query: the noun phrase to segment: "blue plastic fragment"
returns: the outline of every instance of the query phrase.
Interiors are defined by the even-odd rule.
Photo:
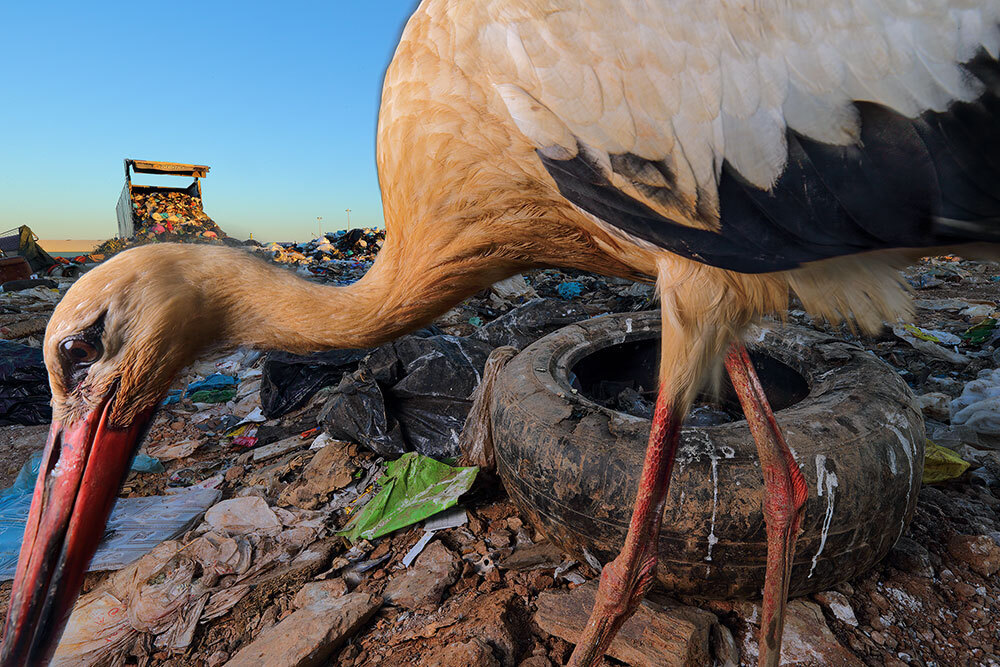
[[[183,390],[171,390],[164,399],[161,404],[161,405],[165,406],[180,402],[183,394]]]
[[[161,462],[156,458],[143,453],[137,453],[132,462],[131,470],[136,472],[153,473],[160,473],[166,471]]]
[[[560,297],[567,300],[580,296],[583,291],[583,286],[580,282],[573,281],[561,283],[557,288],[557,291]]]
[[[12,558],[16,561],[20,548],[32,498],[34,486],[39,472],[43,451],[39,450],[33,453],[29,459],[21,468],[13,484],[9,487],[0,491],[0,562],[5,562]],[[144,454],[137,454],[132,463],[132,470],[140,472],[163,472],[164,468],[159,460]]]
[[[194,382],[188,385],[184,394],[187,398],[199,391],[205,390],[209,391],[223,389],[237,384],[236,378],[218,373],[216,373],[202,380]]]

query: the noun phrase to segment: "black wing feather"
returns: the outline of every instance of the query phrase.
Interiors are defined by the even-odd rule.
[[[972,103],[955,103],[944,113],[929,112],[916,119],[907,118],[887,107],[867,102],[855,102],[862,123],[859,143],[849,146],[834,146],[788,131],[788,164],[775,185],[767,192],[746,181],[730,164],[724,162],[719,183],[720,226],[717,232],[696,229],[669,219],[616,188],[583,145],[574,159],[558,160],[538,153],[564,196],[584,210],[631,235],[688,258],[725,269],[753,274],[794,268],[808,262],[879,249],[929,247],[1000,238],[1000,65],[984,53],[966,65],[969,72],[985,83],[984,95]],[[662,173],[668,186],[656,188],[636,181],[643,192],[667,203],[674,194],[674,178],[662,165],[629,154],[611,157],[612,169],[627,178],[642,173],[646,164]]]

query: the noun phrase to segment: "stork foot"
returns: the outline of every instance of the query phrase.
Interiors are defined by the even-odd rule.
[[[589,667],[600,661],[620,627],[634,612],[654,581],[658,557],[657,549],[660,526],[674,458],[679,438],[680,420],[669,406],[661,387],[655,411],[634,510],[624,547],[617,558],[603,567],[595,604],[587,624],[568,664],[572,667]]]
[[[588,667],[599,662],[624,622],[630,618],[654,582],[657,563],[656,548],[646,548],[633,570],[629,572],[629,564],[621,555],[602,569],[596,600],[585,630],[569,662],[569,667]]]
[[[765,519],[768,549],[763,598],[759,652],[759,664],[774,667],[779,664],[781,643],[791,570],[805,502],[808,496],[806,484],[795,460],[783,437],[746,349],[741,345],[735,345],[727,356],[726,367],[732,380],[757,447],[764,480],[763,514]]]

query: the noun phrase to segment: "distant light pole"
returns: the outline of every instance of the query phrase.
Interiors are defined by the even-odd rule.
[[[351,209],[347,208],[349,209],[345,209],[345,210],[347,214],[347,229],[351,229],[350,217]]]
[[[317,216],[318,225],[319,231],[319,237],[323,237],[322,226],[322,216]]]

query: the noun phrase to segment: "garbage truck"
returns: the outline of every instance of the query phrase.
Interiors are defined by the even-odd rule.
[[[187,164],[126,158],[124,162],[125,174],[125,183],[116,207],[119,238],[128,239],[143,236],[151,240],[186,240],[196,238],[223,238],[227,236],[203,210],[201,180],[206,177],[210,169],[207,165]],[[133,174],[167,175],[194,179],[191,183],[182,187],[151,185],[140,185],[133,182]]]

